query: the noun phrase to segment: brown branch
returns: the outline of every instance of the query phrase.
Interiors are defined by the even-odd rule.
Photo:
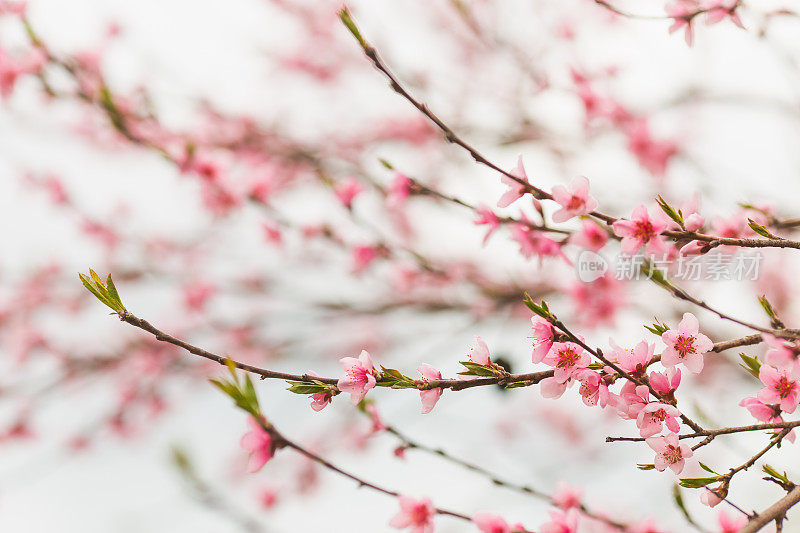
[[[785,517],[787,512],[800,501],[800,485],[798,485],[785,496],[776,502],[771,506],[751,519],[743,528],[739,530],[739,533],[755,533],[773,521],[782,521]]]
[[[338,382],[338,378],[319,377],[308,374],[293,374],[266,369],[239,362],[192,345],[158,329],[148,322],[126,311],[118,314],[120,320],[139,328],[150,333],[159,341],[168,343],[183,349],[193,354],[215,362],[221,365],[227,365],[231,362],[236,368],[259,376],[263,379],[276,379],[312,383],[316,381],[335,386]],[[466,379],[416,380],[411,382],[416,390],[426,390],[436,388],[449,389],[454,391],[481,386],[514,384],[518,386],[529,386],[535,384],[548,377],[553,376],[553,370],[522,374],[511,374],[498,369],[497,375],[489,377],[480,377],[472,380]],[[376,380],[379,384],[390,381],[382,377]]]

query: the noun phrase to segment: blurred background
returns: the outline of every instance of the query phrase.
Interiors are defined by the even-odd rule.
[[[0,434],[0,530],[35,532],[386,531],[397,504],[284,452],[257,474],[245,474],[246,452],[238,447],[246,417],[206,381],[223,371],[115,319],[80,285],[77,272],[112,273],[128,309],[157,327],[202,347],[269,369],[339,376],[338,359],[368,349],[377,363],[411,373],[423,361],[454,377],[476,334],[516,372],[532,372],[529,314],[520,301],[524,291],[543,299],[592,343],[634,345],[655,316],[675,324],[686,308],[646,281],[581,283],[563,257],[524,256],[512,230],[502,226],[486,243],[474,210],[439,197],[433,191],[510,216],[540,216],[529,198],[502,210],[494,206],[506,188],[497,175],[448,142],[374,70],[336,16],[342,2],[283,0],[187,1],[29,0],[24,20],[8,5],[0,19]],[[511,171],[521,154],[530,181],[544,189],[587,175],[603,212],[622,217],[660,193],[677,207],[696,200],[713,231],[746,236],[748,216],[797,217],[800,92],[798,21],[784,2],[744,3],[738,10],[745,30],[726,19],[712,25],[693,20],[695,43],[687,47],[682,30],[670,35],[661,0],[614,4],[654,20],[623,18],[589,0],[410,0],[403,2],[348,2],[362,32],[408,89],[493,162]],[[416,391],[375,390],[370,395],[383,421],[422,443],[442,448],[515,481],[551,492],[560,481],[582,487],[588,504],[629,522],[653,518],[665,532],[689,530],[672,497],[673,476],[635,468],[653,457],[646,445],[603,442],[608,435],[632,434],[630,424],[582,404],[573,389],[558,401],[543,399],[536,387],[508,390],[484,387],[445,394],[433,412],[422,416]],[[534,529],[546,519],[548,504],[508,490],[420,451],[395,454],[400,442],[340,397],[318,414],[277,380],[256,383],[264,411],[282,432],[365,478],[467,513],[488,509]],[[796,318],[793,253],[767,251],[756,280],[688,284],[695,292],[739,318],[764,322],[756,296],[765,293],[788,325]],[[738,367],[736,352],[715,357],[701,376],[684,375],[683,403],[714,425],[753,423],[738,401],[759,385]],[[731,487],[731,499],[759,508],[777,499],[780,487],[766,488],[755,471]],[[709,453],[716,465],[733,465],[748,457],[764,437],[755,435],[719,441]],[[698,311],[703,330],[716,342],[750,333]],[[716,531],[716,515],[688,491],[685,504],[703,527]],[[782,449],[773,460],[783,469],[800,472],[795,453]],[[441,517],[437,531],[464,531],[463,524]],[[579,247],[563,246],[564,255],[574,263]]]

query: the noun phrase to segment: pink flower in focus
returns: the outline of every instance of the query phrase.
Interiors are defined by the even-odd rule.
[[[526,193],[526,187],[520,183],[507,176],[502,176],[501,182],[510,188],[504,193],[497,202],[497,206],[501,208],[507,207],[520,198]],[[526,183],[528,182],[528,178],[524,168],[521,155],[520,154],[516,169],[512,170],[510,173]]]
[[[250,452],[248,471],[253,474],[258,471],[273,457],[274,449],[271,436],[262,426],[259,421],[250,416],[248,423],[251,429],[241,438],[241,447]]]
[[[651,437],[646,439],[647,444],[657,453],[654,462],[655,468],[660,471],[670,468],[675,474],[679,474],[683,469],[686,459],[692,457],[693,453],[691,449],[688,445],[680,443],[677,434],[670,434],[664,437]]]
[[[765,423],[770,423],[783,422],[781,415],[781,410],[778,404],[768,405],[754,397],[743,398],[739,405],[745,407],[755,419]]]
[[[666,246],[660,234],[668,226],[665,222],[651,219],[645,205],[640,205],[634,210],[630,220],[622,219],[614,222],[612,226],[615,234],[622,238],[621,248],[623,253],[634,256],[642,246],[646,246],[646,251],[651,254],[657,254],[666,252]]]
[[[760,369],[759,374],[759,378],[765,386],[765,387],[758,392],[757,399],[767,404],[778,404],[783,412],[793,413],[797,406],[800,399],[800,373],[795,369],[790,370],[786,369],[780,371],[769,365],[763,364]]]
[[[652,402],[644,406],[639,412],[636,423],[640,431],[641,437],[646,438],[651,437],[661,432],[663,425],[666,425],[667,429],[674,433],[678,433],[680,426],[678,420],[680,416],[680,411],[672,405],[656,402]]]
[[[589,250],[597,252],[604,247],[607,242],[609,237],[608,233],[604,230],[595,222],[589,218],[582,221],[582,227],[581,231],[573,233],[569,240],[570,244],[582,247]]]
[[[673,367],[682,363],[693,373],[700,373],[704,365],[703,355],[713,349],[713,344],[709,338],[699,332],[699,323],[696,317],[690,313],[685,313],[679,325],[677,330],[669,330],[662,334],[662,339],[667,346],[661,358],[661,363],[666,367]]]
[[[552,218],[554,222],[559,223],[565,222],[571,218],[578,216],[586,215],[595,210],[597,206],[597,201],[589,195],[589,182],[587,178],[582,176],[574,179],[570,184],[569,189],[561,185],[554,186],[551,191],[553,198],[562,208],[554,213],[553,212]]]
[[[366,350],[362,350],[359,358],[346,357],[339,360],[345,371],[345,376],[339,379],[337,386],[341,391],[351,394],[351,400],[354,405],[358,404],[365,396],[368,390],[373,388],[376,383],[376,377],[371,356]]]
[[[334,188],[334,192],[338,198],[347,209],[351,209],[354,200],[356,196],[363,192],[364,188],[360,182],[354,178],[348,178],[336,184]]]
[[[765,333],[761,336],[769,348],[764,355],[764,360],[769,364],[777,368],[788,368],[798,365],[798,351],[795,345],[783,339],[777,338],[769,334]]]
[[[579,508],[581,504],[581,500],[583,492],[580,488],[571,486],[563,481],[559,481],[555,490],[551,496],[551,500],[553,504],[565,510],[573,508]]]
[[[650,395],[649,388],[645,385],[637,385],[633,382],[627,381],[623,386],[618,397],[616,406],[619,416],[624,419],[636,419],[641,411],[650,401]]]
[[[548,353],[542,361],[554,368],[554,377],[558,382],[563,383],[567,381],[573,375],[576,370],[586,368],[590,362],[590,357],[581,346],[571,342],[555,342]]]
[[[662,396],[668,399],[674,399],[674,393],[680,384],[681,378],[681,374],[680,369],[676,367],[667,368],[664,373],[656,372],[655,371],[651,372],[649,376],[650,384],[655,391]]]
[[[500,226],[500,218],[487,207],[483,205],[478,205],[476,209],[478,217],[475,219],[474,224],[479,225],[488,225],[489,229],[486,234],[483,240],[484,245],[487,243],[490,237]]]
[[[435,509],[429,498],[423,498],[418,500],[407,496],[398,496],[398,502],[400,506],[400,511],[393,517],[389,523],[391,527],[398,529],[410,528],[413,533],[433,533],[434,529],[433,524],[433,518],[435,515]]]
[[[541,363],[552,347],[554,336],[552,326],[548,321],[538,316],[530,317],[533,329],[532,340],[533,347],[532,360],[533,364]]]
[[[488,347],[479,335],[475,335],[475,344],[470,348],[469,355],[469,359],[473,362],[482,365],[487,365],[491,364],[490,353]]]
[[[437,403],[442,394],[443,389],[439,387],[425,390],[420,390],[420,397],[422,405],[422,413],[425,414],[429,413]],[[441,373],[433,367],[427,363],[423,363],[417,367],[417,370],[425,381],[440,380],[441,378]]]
[[[578,526],[578,513],[575,509],[571,509],[565,512],[559,509],[554,509],[549,511],[551,521],[542,525],[539,530],[540,533],[576,533]]]
[[[500,516],[484,512],[478,512],[473,516],[472,521],[479,530],[483,533],[511,533],[511,529],[507,522]]]
[[[721,485],[714,487],[704,487],[700,499],[701,503],[711,508],[712,508],[719,504],[722,500],[719,494],[723,494],[720,492],[723,490]]]
[[[319,392],[310,395],[311,401],[311,408],[316,412],[318,412],[325,408],[331,402],[332,396],[332,392]],[[315,377],[319,377],[317,373],[309,370],[308,374]]]
[[[610,395],[607,386],[603,381],[601,375],[594,371],[589,369],[583,369],[577,371],[573,374],[573,378],[581,383],[579,389],[579,393],[585,405],[590,406],[599,405],[602,409],[609,403]]]
[[[610,341],[612,348],[611,356],[620,368],[629,373],[644,373],[652,360],[655,348],[654,344],[647,343],[646,341],[640,341],[633,350],[628,349],[624,349],[618,346],[611,339]]]

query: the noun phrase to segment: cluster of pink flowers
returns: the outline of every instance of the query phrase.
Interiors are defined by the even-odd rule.
[[[640,434],[656,453],[655,468],[659,470],[672,469],[676,474],[681,472],[687,459],[692,456],[691,448],[678,441],[681,413],[673,404],[675,400],[674,394],[680,383],[680,370],[676,367],[681,364],[695,374],[703,369],[703,356],[713,348],[713,344],[708,337],[700,333],[697,319],[690,313],[686,313],[677,328],[664,331],[662,340],[666,346],[659,360],[665,368],[663,372],[653,371],[648,375],[648,369],[655,361],[655,345],[642,340],[632,349],[624,349],[612,342],[608,360],[623,372],[624,376],[608,365],[595,369],[589,367],[591,360],[588,353],[578,343],[558,340],[551,324],[543,318],[533,317],[533,363],[545,363],[553,368],[553,376],[541,381],[541,394],[548,398],[558,398],[574,383],[580,383],[579,394],[586,405],[614,409],[621,418],[635,421]],[[625,381],[618,393],[609,390],[609,386],[621,378]],[[800,393],[800,387],[787,396],[796,406]],[[772,380],[781,391],[787,390],[786,381]],[[768,394],[776,394],[774,386]],[[629,380],[626,375],[638,381]]]

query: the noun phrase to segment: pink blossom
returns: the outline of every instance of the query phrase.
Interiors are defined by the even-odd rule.
[[[571,509],[565,512],[559,509],[554,509],[549,511],[551,521],[542,525],[539,530],[540,533],[576,533],[578,529],[578,513],[576,509]]]
[[[645,385],[637,385],[633,382],[627,381],[623,386],[618,397],[616,406],[619,416],[624,419],[636,419],[641,411],[650,401],[650,395],[649,388]]]
[[[435,515],[435,509],[430,499],[424,498],[418,500],[407,496],[398,496],[398,502],[400,506],[400,510],[392,519],[389,523],[390,526],[397,529],[402,529],[409,528],[414,533],[432,533],[434,530],[433,523],[433,519]]]
[[[559,481],[555,490],[551,496],[551,500],[553,504],[565,510],[573,508],[579,508],[581,505],[581,500],[583,492],[581,488],[571,486],[563,481]]]
[[[364,188],[360,182],[354,178],[348,178],[336,184],[334,188],[334,192],[338,198],[347,209],[351,209],[354,200],[356,196],[363,192]]]
[[[511,533],[511,529],[507,522],[500,516],[484,512],[478,512],[473,516],[472,521],[479,530],[483,533]]]
[[[608,233],[600,227],[597,223],[590,219],[584,219],[582,222],[582,227],[580,231],[573,233],[569,240],[570,244],[582,247],[596,252],[603,248],[607,242],[609,237]]]
[[[487,365],[491,364],[490,353],[488,347],[480,336],[476,335],[474,345],[470,347],[469,358],[472,362],[482,365]]]
[[[387,193],[387,205],[391,208],[399,208],[403,205],[410,195],[411,187],[413,182],[409,177],[397,171]]]
[[[614,222],[612,226],[615,234],[622,238],[621,246],[622,252],[628,255],[635,255],[642,246],[646,246],[646,251],[651,254],[665,253],[666,246],[660,234],[668,225],[663,221],[651,219],[645,205],[640,205],[634,210],[630,220],[622,219]]]
[[[679,474],[683,469],[686,459],[692,457],[693,453],[689,446],[679,442],[678,435],[673,433],[662,437],[651,437],[646,439],[647,444],[657,453],[653,464],[658,471],[664,471],[668,466],[675,474]]]
[[[639,412],[636,424],[640,431],[641,437],[646,438],[651,437],[661,432],[664,424],[670,432],[677,433],[680,428],[678,420],[680,416],[680,412],[675,406],[657,402],[647,403]]]
[[[381,432],[385,430],[386,426],[381,419],[380,414],[375,404],[370,402],[365,405],[365,411],[370,417],[372,423],[371,432],[372,434]]]
[[[688,46],[693,45],[693,30],[691,25],[692,19],[698,8],[695,2],[691,0],[680,0],[676,3],[671,4],[666,7],[667,16],[673,18],[673,23],[668,30],[670,34],[683,28],[685,33],[685,39]]]
[[[706,24],[711,25],[719,22],[723,20],[727,17],[737,26],[740,28],[745,29],[743,24],[740,18],[736,12],[736,9],[740,2],[737,0],[714,0],[705,8],[708,10],[706,14]]]
[[[565,222],[571,218],[589,214],[597,208],[597,200],[589,195],[589,182],[587,178],[582,176],[574,179],[570,184],[569,189],[561,185],[557,185],[552,188],[551,193],[554,201],[560,205],[561,209],[552,214],[552,218],[554,222],[559,223]]]
[[[183,297],[184,305],[190,310],[198,312],[203,311],[208,301],[217,291],[217,289],[215,285],[208,283],[200,282],[196,282],[184,287],[184,293]]]
[[[350,393],[353,405],[358,404],[365,396],[368,390],[373,388],[376,383],[376,376],[371,356],[366,350],[362,350],[359,358],[347,357],[339,359],[345,371],[345,376],[338,380],[337,387],[343,392]]]
[[[603,381],[601,375],[594,371],[589,369],[583,369],[575,372],[573,378],[581,383],[579,389],[579,393],[585,405],[590,406],[599,405],[602,409],[608,404],[610,397],[607,385]]]
[[[698,214],[693,213],[684,218],[684,228],[688,231],[696,231],[700,230],[703,226],[705,222],[704,218]]]
[[[282,244],[282,235],[279,227],[267,223],[263,223],[262,226],[263,235],[266,242],[273,244],[278,245]]]
[[[573,382],[570,378],[563,382],[554,377],[549,377],[542,380],[539,384],[540,392],[543,398],[556,399],[561,397],[568,387],[572,385]]]
[[[522,184],[507,176],[502,176],[501,181],[510,189],[504,193],[497,202],[497,206],[501,208],[507,207],[520,198],[526,193],[526,187]],[[509,173],[528,184],[528,178],[523,165],[522,157],[520,154],[516,168]]]
[[[559,382],[564,383],[571,377],[576,370],[584,368],[588,366],[590,362],[590,357],[581,346],[571,342],[555,342],[548,353],[542,361],[554,368],[554,378]]]
[[[710,487],[704,487],[703,491],[700,497],[700,501],[705,505],[712,508],[719,504],[722,500],[721,496],[723,488],[722,488],[721,484],[717,486],[709,488]]]
[[[770,423],[783,422],[781,415],[781,409],[778,404],[768,405],[761,401],[755,397],[746,397],[738,405],[745,407],[755,419],[765,423]]]
[[[731,516],[721,510],[718,518],[718,522],[721,528],[720,533],[738,533],[743,528],[744,528],[748,521],[748,517],[737,514]]]
[[[594,327],[600,324],[608,324],[613,323],[616,313],[625,303],[625,296],[623,290],[623,283],[615,278],[610,272],[590,283],[576,281],[569,291],[577,317],[580,323],[588,327]]]
[[[362,272],[375,260],[381,255],[376,247],[365,245],[359,245],[352,248],[353,274],[358,274]]]
[[[551,323],[537,315],[531,318],[533,333],[531,337],[533,346],[532,361],[535,364],[542,362],[545,357],[552,347],[554,335]]]
[[[420,390],[420,397],[422,405],[422,413],[425,414],[429,413],[437,403],[442,394],[443,389],[439,387],[425,390]],[[423,363],[417,367],[417,371],[421,374],[423,380],[428,381],[438,380],[442,379],[440,372],[430,365],[426,363]]]
[[[769,365],[765,364],[760,367],[759,378],[765,386],[765,387],[758,392],[757,399],[767,404],[775,404],[780,405],[781,410],[788,413],[793,413],[800,400],[800,372],[796,369],[785,369],[780,371]]]
[[[765,333],[761,336],[769,348],[764,355],[764,360],[769,364],[777,368],[787,368],[798,365],[798,351],[795,345],[783,339],[777,338],[769,334]]]
[[[332,392],[319,392],[310,395],[311,401],[311,408],[316,412],[318,412],[325,408],[331,402],[332,396]],[[310,371],[308,374],[315,377],[319,377],[316,372]]]
[[[254,473],[260,470],[272,457],[274,453],[274,448],[271,436],[262,426],[260,422],[254,418],[250,416],[248,423],[251,429],[241,438],[241,447],[250,452],[248,471]]]
[[[678,151],[678,147],[673,141],[665,140],[657,140],[653,138],[646,120],[635,120],[630,122],[627,129],[628,143],[628,148],[638,161],[647,171],[656,176],[663,176],[670,161]]]
[[[618,346],[611,339],[610,341],[612,348],[611,356],[620,368],[626,372],[631,373],[644,373],[652,359],[656,345],[641,341],[637,344],[634,349],[624,349]]]
[[[535,255],[542,259],[545,257],[560,257],[569,263],[569,261],[563,253],[560,244],[545,236],[544,232],[531,227],[528,224],[516,223],[511,225],[511,238],[520,245],[520,253],[526,258],[530,258]],[[524,216],[522,218],[527,221]]]
[[[709,338],[699,332],[699,323],[696,317],[690,313],[685,313],[676,331],[671,329],[662,334],[662,339],[667,346],[661,358],[661,363],[666,367],[674,367],[682,362],[692,373],[700,373],[704,365],[703,355],[713,349],[713,344]]]
[[[484,245],[487,243],[490,237],[500,226],[500,218],[487,207],[483,205],[478,205],[476,209],[478,217],[475,219],[474,224],[479,225],[488,225],[489,228],[483,240]]]
[[[2,0],[0,3],[0,15],[16,15],[20,16],[25,14],[27,7],[27,1],[12,1]]]
[[[662,396],[668,399],[674,399],[674,393],[680,384],[681,378],[681,374],[680,369],[676,367],[667,368],[664,373],[654,371],[650,373],[649,378],[650,384],[655,391]]]

